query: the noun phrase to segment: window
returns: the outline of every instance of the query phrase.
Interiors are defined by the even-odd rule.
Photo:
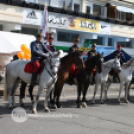
[[[108,38],[108,46],[113,46],[113,42],[112,44],[113,39],[112,38]]]
[[[0,25],[0,31],[2,31],[2,25]]]
[[[117,45],[121,45],[122,47],[131,48],[132,48],[131,43],[131,41],[127,42],[117,42]]]
[[[102,17],[106,18],[107,16],[107,7],[103,6],[101,6],[101,17]]]
[[[59,0],[59,4],[58,2],[59,8],[64,8],[65,6],[65,0]]]
[[[28,28],[24,27],[23,26],[20,32],[21,33],[33,35],[36,35],[38,31],[37,29]]]
[[[72,0],[66,0],[66,8],[67,10],[71,10],[72,8]]]
[[[87,14],[90,14],[90,8],[91,7],[87,6],[86,11]]]
[[[89,44],[94,44],[95,43],[97,45],[102,45],[103,43],[102,42],[103,38],[102,37],[98,37],[98,39],[91,39],[87,40],[91,43]]]
[[[74,11],[79,12],[80,10],[80,5],[76,4],[74,4]]]
[[[35,0],[25,0],[28,2],[35,3]]]
[[[44,5],[45,3],[46,2],[49,6],[49,0],[36,0],[37,3],[40,4]]]
[[[118,19],[122,20],[126,20],[126,13],[124,12],[120,12],[120,18]]]
[[[59,30],[57,37],[57,41],[69,42],[73,42],[74,38],[75,38],[79,35],[78,34],[66,32],[60,32]]]
[[[97,5],[93,5],[93,14],[97,16],[101,15],[101,6]]]
[[[126,20],[128,21],[132,21],[133,15],[132,13],[126,13]]]

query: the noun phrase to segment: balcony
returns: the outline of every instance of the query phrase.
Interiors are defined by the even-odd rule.
[[[109,17],[104,17],[100,15],[96,15],[84,13],[70,10],[70,8],[60,8],[49,6],[48,7],[48,11],[51,12],[65,14],[74,16],[78,16],[83,18],[90,19],[99,20],[112,23],[117,24],[132,26],[134,26],[134,22],[132,21],[125,21],[127,20],[123,21],[119,20],[120,19],[115,16],[117,15],[113,15],[116,17],[110,17],[108,13],[107,16]],[[1,0],[0,3],[4,3],[5,4],[17,6],[31,8],[41,10],[43,11],[44,9],[44,5],[42,4],[43,5],[39,4],[30,2],[27,2],[23,0]]]

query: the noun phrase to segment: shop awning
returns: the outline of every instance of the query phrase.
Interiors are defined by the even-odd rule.
[[[129,13],[133,13],[134,15],[134,9],[126,7],[121,6],[117,6],[117,10],[123,12]]]
[[[24,44],[29,48],[31,42],[35,40],[35,37],[30,35],[28,35],[17,33],[6,32],[0,31],[0,54],[9,54],[18,53],[16,52],[20,51],[20,47],[23,43]]]

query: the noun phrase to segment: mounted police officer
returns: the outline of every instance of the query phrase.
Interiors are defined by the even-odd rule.
[[[88,58],[90,58],[97,55],[96,48],[96,44],[94,44],[96,43],[92,44],[91,49],[92,50],[88,52]],[[94,76],[95,78],[96,70],[94,68],[92,72],[92,77],[90,81],[90,84],[93,85],[94,85],[95,81]]]
[[[68,81],[70,85],[74,84],[73,78],[75,77],[75,73],[77,68],[74,63],[71,67],[69,75]],[[78,47],[80,39],[77,35],[77,38],[74,38],[74,45],[73,46],[69,48],[69,53],[77,51],[79,51],[79,47]]]
[[[114,58],[116,58],[116,57],[120,59],[120,63],[121,65],[126,62],[125,56],[124,55],[121,51],[121,45],[119,45],[118,44],[117,49],[114,53]]]
[[[49,35],[49,46],[50,44],[49,48],[51,52],[56,52],[57,51],[55,46],[53,44],[54,35],[51,33]]]
[[[88,52],[88,58],[90,58],[96,55],[97,54],[96,51],[96,44],[93,44],[91,48],[91,51]]]
[[[72,52],[79,51],[79,47],[78,47],[80,39],[79,37],[75,38],[74,39],[74,45],[73,46],[69,48],[69,53]]]
[[[114,52],[113,56],[114,54],[114,58],[119,58],[120,60],[120,64],[123,65],[126,61],[124,54],[121,52],[121,45],[118,45],[117,48],[116,52],[115,50]],[[112,76],[114,76],[114,78],[117,77],[118,79],[119,80],[120,80],[118,75],[113,69],[108,73]]]
[[[31,85],[35,85],[37,84],[36,81],[40,67],[40,61],[38,61],[42,58],[44,58],[44,59],[49,57],[50,55],[48,51],[45,47],[41,41],[42,41],[42,35],[39,33],[37,33],[36,37],[36,41],[34,41],[32,42],[30,48],[31,46],[31,56],[32,54],[31,59],[31,61],[34,67],[32,75],[31,84]]]

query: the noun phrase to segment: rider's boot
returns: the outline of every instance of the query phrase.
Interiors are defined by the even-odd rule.
[[[38,73],[34,72],[32,74],[31,85],[34,85],[32,86],[37,85],[36,79],[37,80]]]

